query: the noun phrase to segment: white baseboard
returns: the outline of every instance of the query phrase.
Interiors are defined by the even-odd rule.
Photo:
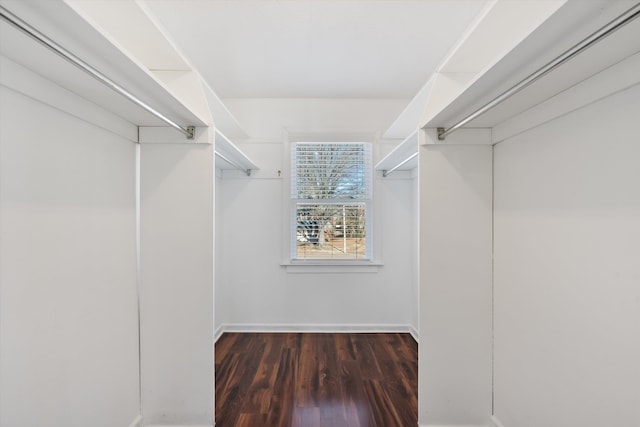
[[[419,343],[419,333],[417,329],[413,325],[409,325],[409,332],[413,338],[416,342],[417,343]]]
[[[141,415],[139,415],[130,423],[129,427],[143,427],[143,419]]]
[[[493,426],[491,427],[504,427],[504,426],[500,420],[494,415],[492,415],[491,420],[493,422]]]
[[[463,425],[457,424],[419,424],[419,426],[417,427],[487,427],[486,425],[472,424],[467,424]]]
[[[215,331],[214,336],[214,344],[218,341],[224,332],[224,325],[220,325]]]
[[[352,332],[361,333],[409,333],[413,335],[412,329],[417,333],[417,331],[409,325],[367,324],[223,324],[216,331],[216,338],[219,330],[221,335],[226,332],[249,333],[261,333],[286,332],[297,333],[301,332],[334,333],[348,333]]]
[[[212,424],[149,424],[151,425],[147,425],[144,427],[212,427]]]

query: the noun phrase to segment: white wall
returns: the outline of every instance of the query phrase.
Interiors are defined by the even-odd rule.
[[[412,245],[413,256],[412,257],[412,286],[411,295],[413,300],[412,307],[412,316],[411,325],[415,328],[414,333],[419,339],[420,323],[420,234],[420,188],[419,169],[417,168],[412,171],[412,212],[411,214],[413,222],[412,227],[413,232]]]
[[[218,304],[216,301],[221,291],[220,283],[222,283],[220,268],[214,268],[214,337],[217,341],[222,332],[222,326],[226,311],[224,308],[224,304]],[[221,191],[220,191],[222,180],[222,172],[219,168],[214,170],[215,175],[214,186],[215,190],[214,227],[215,233],[219,233],[219,231],[224,229],[224,223],[222,222],[221,207]],[[222,249],[220,241],[220,238],[214,238],[214,263],[217,267],[220,252]]]
[[[214,312],[213,308],[214,206],[213,144],[185,144],[183,135],[177,134],[176,143],[152,143],[141,136],[140,197],[141,305],[142,407],[145,424],[176,425],[213,425],[213,360]]]
[[[242,99],[223,99],[225,104],[251,138],[259,138],[274,141],[280,140],[284,130],[291,132],[321,133],[334,132],[366,132],[375,133],[387,129],[409,102],[409,99],[341,99],[329,98],[321,99],[287,98],[252,99],[244,98]]]
[[[419,424],[426,426],[472,425],[479,426],[487,425],[491,411],[491,264],[492,240],[491,236],[492,210],[492,146],[472,144],[489,144],[489,132],[461,131],[443,144],[420,145],[420,322],[419,365]],[[468,139],[462,142],[473,145],[456,145],[456,139]]]
[[[116,119],[108,113],[2,57],[0,100],[0,427],[52,426],[56,427],[129,426],[139,414],[138,336],[136,292],[135,218],[135,154],[133,141],[92,124],[110,120],[135,136],[135,126]]]
[[[286,203],[289,193],[285,178],[289,170],[287,135],[317,137],[317,135],[373,137],[389,125],[406,104],[407,100],[385,99],[225,99],[226,104],[252,139],[243,141],[234,141],[260,168],[247,177],[239,171],[225,170],[217,184],[219,203],[217,210],[216,307],[217,321],[227,329],[252,330],[260,329],[299,328],[331,330],[346,328],[407,330],[409,326],[417,330],[417,291],[414,270],[417,260],[415,246],[413,181],[410,172],[398,172],[384,179],[376,172],[374,210],[375,239],[383,266],[355,271],[293,273],[280,264],[288,259],[288,241],[282,241],[289,233],[287,220],[289,213]],[[394,146],[393,141],[378,141],[373,149],[375,163]]]
[[[640,122],[640,85],[631,88],[509,139],[495,147],[495,414],[505,427],[624,426],[640,425],[640,362]]]
[[[377,197],[374,216],[379,234],[375,241],[380,245],[382,266],[369,272],[307,273],[297,274],[289,272],[283,266],[282,240],[287,233],[282,228],[282,217],[289,214],[283,207],[283,197],[288,197],[289,191],[284,185],[283,177],[288,171],[283,151],[285,145],[279,141],[272,142],[239,143],[240,148],[261,168],[249,177],[234,171],[224,171],[218,187],[220,200],[217,237],[218,253],[217,262],[219,275],[216,284],[216,308],[222,323],[238,328],[265,328],[286,326],[339,328],[346,327],[388,327],[405,331],[412,322],[418,299],[412,293],[414,246],[412,178],[408,172],[400,172],[383,179],[376,173]],[[284,174],[278,178],[278,169]]]

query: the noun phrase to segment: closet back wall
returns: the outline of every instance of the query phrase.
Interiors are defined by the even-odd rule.
[[[284,188],[283,179],[277,176],[277,169],[287,173],[283,167],[284,151],[288,149],[288,145],[275,141],[237,144],[261,169],[248,178],[239,172],[224,171],[224,178],[217,180],[217,257],[216,304],[217,326],[225,325],[232,328],[254,330],[282,327],[335,330],[345,328],[378,329],[406,329],[410,324],[413,328],[417,310],[417,288],[412,284],[417,256],[414,252],[417,233],[414,229],[414,202],[412,178],[409,172],[400,172],[383,179],[378,172],[375,179],[376,197],[374,211],[376,242],[380,247],[383,266],[370,272],[310,273],[290,273],[281,264],[286,255],[281,252],[286,234],[282,226],[282,217],[289,214],[283,206],[283,199],[289,196],[289,188]]]

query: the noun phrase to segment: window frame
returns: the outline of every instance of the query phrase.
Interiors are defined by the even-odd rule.
[[[288,237],[286,261],[282,265],[293,266],[332,266],[349,267],[376,266],[381,265],[374,262],[375,256],[374,226],[374,204],[375,192],[373,162],[373,144],[369,138],[316,138],[299,138],[288,143],[287,160],[290,167],[286,181],[286,203],[288,207],[287,223]],[[291,191],[296,178],[295,172],[296,148],[299,144],[361,144],[365,146],[365,154],[369,158],[364,160],[367,168],[365,178],[368,187],[366,191],[367,197],[359,199],[303,199],[295,198]],[[364,204],[365,210],[365,255],[361,258],[297,258],[297,235],[298,229],[297,206],[305,203],[323,205],[337,205]]]

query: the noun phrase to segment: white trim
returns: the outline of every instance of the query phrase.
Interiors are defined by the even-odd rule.
[[[212,427],[212,424],[149,424],[151,425],[147,425],[144,427]]]
[[[328,333],[411,333],[411,325],[369,324],[224,324],[220,326],[221,334],[229,332],[244,333],[266,333],[281,332],[300,333],[305,332]]]
[[[225,329],[224,331],[225,325],[222,325],[217,328],[216,329],[214,335],[214,344],[217,342],[225,331]]]
[[[129,427],[143,427],[143,419],[142,415],[138,415],[130,424]]]
[[[417,427],[487,427],[487,425],[483,424],[467,424],[463,425],[457,424],[419,424],[419,426]]]
[[[138,399],[140,413],[142,413],[142,354],[141,350],[142,346],[141,321],[141,239],[141,185],[141,149],[140,144],[135,144],[135,235],[136,259],[136,304],[137,336],[137,351],[138,361],[137,365],[138,373]]]
[[[186,139],[182,134],[172,127],[166,126],[139,126],[139,142],[142,144],[208,144],[210,145],[214,143],[214,133],[213,128],[199,126],[195,128],[195,135],[193,140]]]
[[[419,334],[418,330],[415,326],[411,325],[409,325],[408,328],[409,328],[409,332],[413,338],[416,342],[417,343],[419,343]]]
[[[457,424],[419,424],[419,426],[417,427],[491,427],[493,426],[488,426],[484,424],[467,424],[463,425]]]
[[[286,268],[287,273],[317,274],[326,273],[376,273],[384,264],[368,261],[370,260],[354,261],[347,261],[337,260],[332,263],[322,260],[311,260],[307,261],[301,260],[301,261],[282,262],[281,265]]]
[[[491,420],[493,423],[493,427],[504,427],[504,426],[500,420],[494,415],[491,416]]]
[[[474,128],[470,127],[468,128],[462,128],[447,136],[446,140],[438,140],[436,128],[424,128],[424,140],[420,141],[422,146],[443,145],[451,146],[452,145],[493,145],[492,138],[492,128],[484,128],[478,127]]]

